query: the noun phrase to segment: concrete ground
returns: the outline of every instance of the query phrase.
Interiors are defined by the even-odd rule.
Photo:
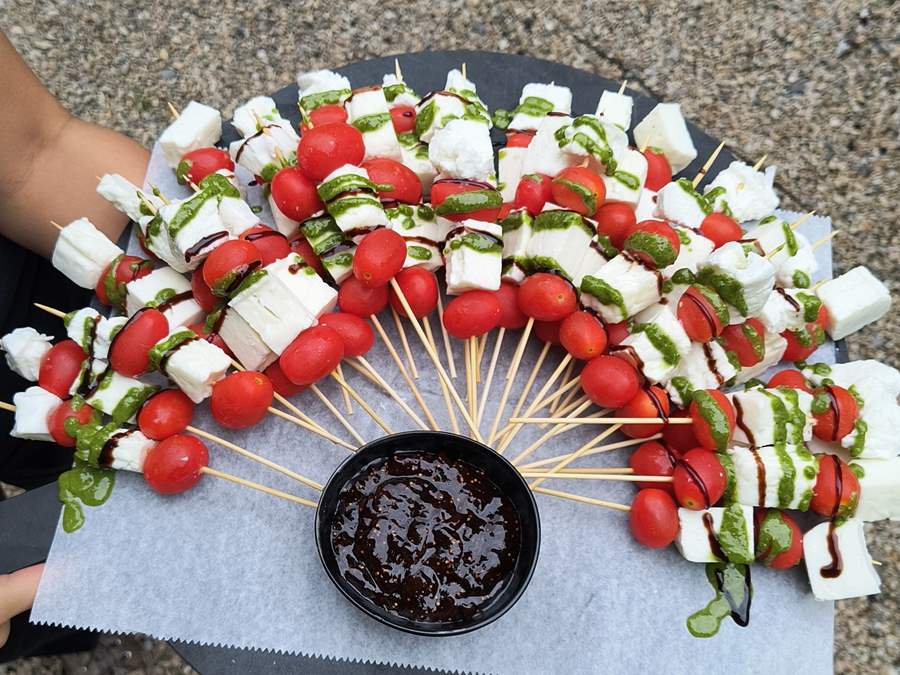
[[[73,113],[150,143],[169,120],[164,101],[202,100],[227,112],[253,94],[267,93],[291,81],[298,70],[332,66],[373,56],[440,48],[473,48],[531,54],[624,80],[656,97],[682,103],[685,114],[741,156],[754,160],[764,154],[779,167],[778,184],[785,207],[831,215],[839,229],[835,257],[838,272],[863,262],[897,291],[900,241],[895,232],[898,177],[900,28],[896,20],[900,2],[707,2],[700,0],[616,3],[471,1],[432,0],[399,4],[359,0],[350,5],[334,2],[276,3],[263,1],[127,0],[88,2],[0,0],[0,25],[39,76]],[[900,667],[900,638],[897,621],[900,592],[900,525],[881,523],[869,527],[871,554],[881,561],[882,595],[838,604],[835,637],[835,671],[842,673],[890,673]],[[4,667],[3,673],[175,673],[187,669],[167,646],[145,638],[107,638],[92,655],[26,661]],[[852,358],[873,357],[900,366],[900,318],[893,314],[849,340]]]

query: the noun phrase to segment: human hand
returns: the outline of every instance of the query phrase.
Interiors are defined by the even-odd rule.
[[[43,570],[44,565],[41,564],[22,569],[7,575],[0,575],[0,649],[6,644],[10,630],[10,620],[15,616],[31,608]]]

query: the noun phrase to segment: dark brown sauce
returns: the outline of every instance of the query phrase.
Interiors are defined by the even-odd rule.
[[[253,242],[266,237],[275,236],[281,237],[286,239],[283,234],[275,230],[269,229],[249,234],[243,235],[243,239],[249,242]]]
[[[88,349],[84,363],[85,369],[75,392],[80,396],[87,397],[87,392],[92,390],[91,384],[93,373],[93,362],[97,330],[101,316],[98,316],[93,319],[91,327],[89,332]]]
[[[754,436],[750,428],[746,424],[743,418],[743,413],[742,406],[738,397],[733,397],[732,402],[736,412],[736,425],[747,437],[749,445],[755,447],[756,445]]]
[[[247,265],[241,274],[237,274],[232,282],[225,290],[225,295],[230,296],[233,291],[238,288],[245,278],[261,266],[261,261],[256,260]]]
[[[829,397],[829,405],[834,415],[834,423],[830,441],[835,442],[839,440],[839,431],[841,423],[841,411],[831,385],[826,385],[825,389]]]
[[[730,616],[735,623],[743,628],[749,625],[752,596],[751,569],[749,564],[742,566],[746,574],[742,574],[744,581],[744,585],[741,602],[737,602],[734,597],[725,586],[724,579],[724,568],[719,568],[715,570],[716,588],[721,593],[728,603],[731,610]]]
[[[766,253],[757,239],[738,239],[737,243],[745,244],[749,244],[753,246],[756,250],[759,255],[765,257]]]
[[[176,305],[189,299],[193,298],[193,291],[186,291],[181,293],[180,293],[173,296],[167,300],[157,305],[156,309],[161,312],[164,312],[172,308]]]
[[[716,536],[714,528],[712,515],[707,511],[702,514],[702,521],[707,532],[709,545],[712,552],[720,561],[727,561],[728,559],[721,547]]]
[[[718,332],[718,326],[717,319],[713,315],[706,303],[702,301],[692,293],[686,292],[681,296],[693,303],[703,316],[709,327],[710,335],[716,336]]]
[[[657,416],[662,420],[664,424],[668,424],[668,415],[659,396],[656,392],[654,386],[646,387],[646,393],[649,399],[657,411]]]
[[[775,287],[775,291],[779,293],[787,303],[791,305],[795,311],[800,311],[801,307],[800,303],[793,297],[787,293],[785,289],[780,287]]]
[[[226,231],[221,231],[205,236],[185,251],[184,256],[185,262],[189,262],[195,257],[199,255],[211,244],[223,238],[227,238],[230,234]]]
[[[373,85],[369,85],[352,89],[349,97],[345,100],[345,104],[350,102],[357,93],[363,93],[382,89],[382,85],[374,84]]]
[[[482,189],[489,189],[493,191],[494,187],[488,183],[472,179],[452,178],[445,178],[434,181],[433,185],[444,184],[448,183],[453,184],[471,186]]]
[[[820,568],[820,573],[823,578],[834,579],[840,576],[843,570],[843,563],[837,540],[835,520],[829,523],[827,539],[829,553],[831,560],[829,564]]]
[[[340,494],[331,531],[331,543],[341,575],[362,594],[391,614],[418,621],[455,622],[473,617],[503,592],[517,561],[521,546],[520,521],[512,503],[487,477],[482,470],[463,461],[432,452],[404,452],[370,463]]]
[[[235,154],[234,161],[237,165],[244,150],[244,149],[250,141],[260,136],[265,134],[266,130],[275,127],[280,128],[280,125],[272,124],[264,126],[253,134],[245,138],[243,144],[242,142]]]
[[[841,506],[842,486],[842,480],[841,461],[837,455],[829,455],[834,464],[835,497],[834,504],[831,515],[832,521],[838,516]]]
[[[110,436],[104,445],[98,458],[98,464],[103,467],[111,467],[114,459],[113,455],[114,451],[118,446],[120,440],[132,432],[132,429],[121,429]]]
[[[663,274],[657,269],[651,266],[644,261],[637,257],[633,256],[624,250],[621,254],[625,259],[640,266],[655,276],[657,281],[658,295],[662,296],[665,280]]]
[[[439,90],[430,92],[420,99],[416,107],[419,108],[429,101],[438,94],[456,98],[466,105],[471,104],[470,100],[456,93],[445,90]]]
[[[440,248],[443,242],[430,239],[426,237],[420,236],[402,236],[406,242],[416,242]]]
[[[752,453],[757,469],[758,507],[765,507],[766,487],[766,470],[765,465],[757,449],[752,447],[748,449]]]
[[[709,343],[704,343],[702,346],[706,359],[708,368],[713,375],[720,386],[725,383],[725,379],[718,371],[715,358],[709,345]]]
[[[288,267],[288,272],[293,275],[297,274],[299,271],[308,266],[305,262],[295,262]]]

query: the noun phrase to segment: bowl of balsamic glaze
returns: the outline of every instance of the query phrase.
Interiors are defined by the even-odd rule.
[[[382,437],[361,448],[338,467],[323,490],[316,514],[316,545],[326,573],[345,598],[369,616],[396,629],[423,636],[453,636],[473,631],[498,619],[516,603],[530,582],[537,561],[540,542],[540,524],[537,506],[525,480],[507,460],[492,449],[469,438],[445,432],[415,431]]]

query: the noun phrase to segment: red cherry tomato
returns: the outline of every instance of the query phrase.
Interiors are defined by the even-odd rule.
[[[664,441],[668,447],[681,454],[700,445],[693,431],[692,425],[680,424],[667,424],[663,429],[661,433]],[[687,411],[673,408],[670,413],[671,417],[688,417]]]
[[[560,172],[552,181],[551,190],[554,203],[588,217],[593,217],[605,199],[606,193],[605,184],[600,176],[586,167],[568,167]]]
[[[823,412],[819,413],[813,412],[816,421],[813,432],[816,437],[827,442],[836,442],[841,440],[854,429],[854,425],[859,413],[857,402],[853,395],[845,388],[834,385],[827,385],[817,390],[816,394],[827,398],[830,406]]]
[[[209,313],[215,310],[218,305],[222,302],[222,298],[214,295],[204,279],[203,272],[204,261],[202,265],[193,271],[191,277],[191,285],[193,296],[205,313]]]
[[[109,352],[109,359],[111,367],[118,373],[131,377],[139,375],[147,371],[149,367],[149,350],[169,333],[169,324],[164,314],[155,308],[145,308],[136,313],[121,329],[112,342]]]
[[[361,240],[353,257],[352,267],[354,276],[366,287],[375,287],[385,285],[401,271],[406,258],[407,249],[405,241],[401,235],[394,231],[386,228],[382,228],[365,235]]]
[[[560,321],[577,309],[577,301],[575,293],[571,285],[564,278],[548,273],[540,272],[527,277],[519,287],[518,302],[520,310],[531,318],[543,321]]]
[[[553,346],[561,345],[560,332],[561,322],[557,321],[535,321],[533,330],[538,339]]]
[[[725,472],[715,453],[703,448],[695,448],[685,453],[676,466],[673,475],[673,486],[676,499],[681,506],[694,510],[703,510],[715,505],[723,496],[726,486],[727,480]]]
[[[95,288],[96,295],[102,304],[110,306],[114,304],[109,297],[109,292],[115,290],[123,297],[119,305],[124,305],[124,294],[123,290],[124,285],[134,280],[142,278],[152,271],[152,265],[150,261],[136,256],[125,255],[118,259],[112,279],[108,279],[109,269],[105,270]],[[115,285],[116,289],[106,288],[109,281]]]
[[[601,322],[592,314],[586,311],[578,311],[571,314],[563,320],[560,329],[560,339],[564,347],[574,358],[582,360],[589,360],[603,353],[607,345],[607,334]]]
[[[416,119],[416,112],[414,106],[401,105],[391,107],[390,112],[394,129],[397,134],[410,132],[414,130]]]
[[[857,477],[848,464],[835,455],[823,454],[817,456],[818,465],[819,469],[809,509],[818,514],[832,519],[852,516],[856,509],[860,493],[860,487]]]
[[[339,333],[329,326],[316,325],[300,333],[281,355],[279,362],[281,369],[290,381],[298,385],[309,385],[328,375],[337,367],[344,355],[344,343]]]
[[[539,214],[550,199],[552,194],[551,189],[552,179],[544,174],[533,173],[522,176],[515,192],[514,208],[518,209],[525,208],[533,216]]]
[[[614,247],[621,250],[624,244],[625,239],[629,232],[637,223],[634,210],[629,204],[614,202],[605,204],[598,209],[595,215],[598,234],[607,236]]]
[[[658,386],[652,385],[638,391],[637,394],[623,406],[616,411],[615,416],[620,417],[652,418],[667,417],[669,413],[669,400],[665,390]],[[665,425],[662,421],[643,424],[624,424],[621,428],[621,432],[631,438],[645,438],[660,432]]]
[[[264,224],[259,224],[241,233],[239,238],[252,244],[257,250],[261,259],[261,265],[266,266],[277,260],[285,258],[292,250],[291,245],[283,234]]]
[[[676,504],[668,493],[658,488],[641,489],[633,500],[629,514],[629,526],[632,534],[636,541],[646,547],[656,549],[666,547],[674,541],[680,528]]]
[[[581,372],[580,379],[581,386],[585,394],[597,405],[604,408],[619,408],[633,399],[638,392],[640,384],[638,373],[632,365],[624,360],[613,356],[601,355],[589,361]]]
[[[376,158],[365,161],[362,166],[368,173],[370,180],[379,185],[391,185],[391,189],[379,192],[380,199],[391,200],[409,204],[416,204],[421,201],[422,193],[422,184],[415,172],[399,162],[388,158]]]
[[[737,241],[742,238],[743,232],[739,224],[735,220],[722,213],[714,212],[707,215],[701,223],[700,228],[700,233],[705,237],[713,241],[715,248],[719,248],[725,244],[733,241]]]
[[[504,202],[501,206],[498,212],[497,218],[498,222],[501,222],[510,214],[514,207],[514,202]]]
[[[149,397],[141,407],[137,417],[137,422],[141,432],[149,438],[156,440],[162,440],[176,434],[182,433],[192,421],[194,412],[194,404],[183,392],[177,389],[164,389]]]
[[[215,249],[207,258],[203,266],[203,279],[214,294],[221,297],[226,297],[247,273],[261,264],[261,257],[259,251],[252,243],[239,239],[227,241]]]
[[[500,304],[502,312],[499,326],[509,330],[515,330],[524,327],[528,321],[528,317],[519,309],[518,300],[518,286],[512,282],[504,281],[495,293]]]
[[[439,290],[437,279],[433,272],[420,267],[410,267],[400,271],[395,278],[414,314],[418,318],[424,317],[431,313],[437,305]],[[406,312],[396,292],[391,287],[390,294],[390,302],[393,309],[402,317],[406,317]]]
[[[435,181],[432,185],[430,196],[433,207],[437,208],[450,196],[461,193],[468,192],[489,190],[491,188],[487,184],[459,179],[441,179]],[[496,222],[501,208],[498,206],[457,213],[450,213],[443,215],[449,220],[456,222],[471,219],[488,222]]]
[[[66,421],[73,418],[78,427],[91,421],[95,410],[82,400],[69,398],[57,406],[48,416],[47,422],[50,434],[55,442],[62,447],[76,447],[76,438],[66,430]]]
[[[756,509],[754,515],[756,525],[755,532],[755,557],[765,565],[774,569],[787,569],[798,564],[803,556],[803,534],[795,520],[785,512],[774,509]],[[787,549],[779,553],[771,550],[772,541],[766,542],[760,542],[761,527],[775,527],[781,530],[786,527],[790,530],[790,543]],[[763,551],[760,547],[765,543],[766,547]]]
[[[345,123],[348,118],[347,111],[342,105],[334,104],[328,104],[317,107],[308,113],[310,125],[305,122],[301,122],[301,132],[306,132],[309,128],[335,123]]]
[[[309,129],[301,136],[297,151],[298,166],[307,177],[317,182],[321,181],[336,169],[346,164],[359,165],[363,160],[365,153],[365,146],[361,132],[351,125],[344,123],[329,123]]]
[[[197,437],[177,434],[162,441],[150,450],[144,463],[143,474],[146,481],[156,492],[163,494],[175,494],[183,492],[197,484],[203,475],[202,469],[208,465],[208,449]]]
[[[363,319],[353,314],[341,312],[334,312],[319,316],[319,324],[330,327],[338,333],[343,341],[345,357],[353,357],[365,355],[374,344],[374,334],[369,324]]]
[[[226,353],[230,358],[234,358],[232,351],[218,333],[212,333],[207,330],[206,322],[202,321],[188,326],[197,336],[216,346]]]
[[[386,285],[373,288],[367,287],[354,277],[350,277],[344,281],[339,290],[338,297],[338,304],[341,310],[358,316],[365,317],[379,313],[388,303],[389,289]]]
[[[645,188],[655,191],[659,191],[664,186],[672,180],[672,170],[670,165],[664,154],[658,153],[652,149],[648,148],[642,151],[648,163],[647,176],[645,182]]]
[[[80,371],[82,363],[86,359],[86,355],[79,345],[72,340],[64,340],[52,346],[43,356],[40,364],[38,382],[41,387],[62,399],[68,398],[70,390]]]
[[[672,264],[677,259],[680,249],[680,240],[676,231],[667,223],[656,220],[645,220],[635,224],[629,231],[624,241],[624,249],[634,257],[649,266],[660,269]]]
[[[263,373],[252,371],[240,371],[231,374],[214,384],[210,401],[210,409],[213,416],[220,425],[230,429],[244,429],[257,423],[265,416],[272,402],[274,391],[272,384]]]
[[[199,185],[201,181],[211,174],[221,170],[234,171],[235,165],[228,153],[218,148],[212,147],[203,147],[186,153],[182,158],[176,169],[176,176],[179,183]]]
[[[657,476],[672,476],[679,456],[661,443],[654,441],[648,441],[638,446],[629,459],[629,465],[636,475]],[[674,495],[672,483],[644,482],[635,483],[639,489],[657,488]]]
[[[692,401],[689,408],[689,413],[692,420],[692,429],[701,446],[712,451],[724,452],[729,446],[736,421],[736,415],[734,407],[730,401],[721,391],[714,389],[695,390],[692,395]]]
[[[806,324],[805,329],[798,331],[787,330],[781,334],[788,342],[782,360],[787,361],[801,361],[807,359],[824,341],[825,337],[824,328],[827,324],[828,316],[827,311],[823,305],[819,310],[816,321]]]
[[[629,334],[628,325],[628,321],[625,321],[614,324],[607,324],[606,328],[608,340],[608,344],[611,346],[619,345]]]
[[[275,393],[285,397],[290,397],[307,389],[309,385],[297,385],[290,381],[284,373],[277,360],[265,369],[264,373],[269,379],[272,384]]]
[[[456,338],[463,339],[483,335],[497,326],[502,314],[500,303],[493,292],[481,290],[473,290],[452,298],[446,307],[443,316],[443,323],[449,333]]]
[[[271,195],[276,206],[285,216],[292,220],[301,222],[307,219],[324,208],[316,189],[316,184],[298,167],[291,166],[280,169],[274,176],[271,182]]]
[[[506,147],[528,147],[534,137],[534,133],[524,132],[508,132],[507,135]]]
[[[315,269],[317,273],[321,276],[325,274],[325,270],[321,261],[315,253],[313,248],[306,238],[301,236],[291,241],[290,244],[291,251],[300,255],[306,264]]]
[[[768,382],[767,388],[785,387],[799,389],[811,394],[812,391],[805,377],[800,371],[793,369],[787,369],[779,372],[772,376]]]
[[[751,318],[742,324],[730,325],[723,329],[722,334],[725,350],[734,352],[741,366],[746,368],[753,366],[761,362],[765,355],[765,329],[763,325],[758,319]]]
[[[679,300],[677,308],[677,316],[689,338],[695,342],[705,343],[720,335],[725,328],[724,317],[718,314],[710,298],[716,298],[715,291],[707,287],[693,285],[688,287]]]

